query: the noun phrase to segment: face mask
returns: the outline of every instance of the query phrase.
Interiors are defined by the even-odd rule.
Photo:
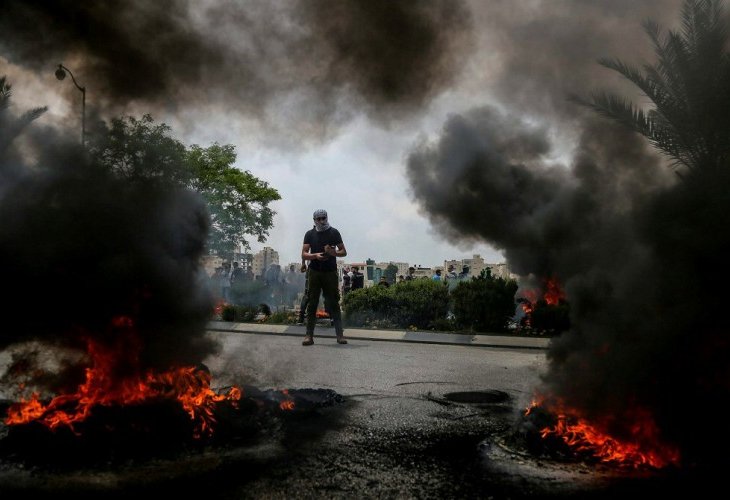
[[[330,226],[328,222],[327,218],[320,220],[315,219],[314,222],[315,228],[317,232],[321,232],[327,230]]]

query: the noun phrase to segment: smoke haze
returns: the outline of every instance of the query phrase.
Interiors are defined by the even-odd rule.
[[[607,70],[595,63],[599,57],[616,57],[634,63],[642,47],[651,47],[645,35],[639,44],[634,36],[618,37],[615,30],[632,20],[638,26],[646,15],[662,23],[667,14],[679,18],[679,8],[663,10],[658,3],[600,2],[555,2],[539,10],[539,18],[531,18],[528,8],[516,14],[485,6],[495,24],[508,23],[499,30],[501,73],[492,76],[502,109],[484,106],[450,116],[437,137],[415,144],[407,160],[407,172],[414,196],[438,230],[452,238],[468,240],[482,238],[502,249],[512,270],[527,279],[556,277],[564,285],[571,308],[572,330],[553,340],[549,353],[549,368],[540,391],[568,403],[590,419],[611,420],[614,434],[629,438],[638,413],[648,410],[658,425],[662,438],[679,446],[687,463],[722,461],[729,439],[727,431],[705,430],[707,413],[729,395],[727,321],[713,312],[722,309],[722,287],[729,275],[721,259],[730,249],[726,228],[730,211],[726,172],[701,172],[681,182],[643,138],[588,112],[568,98],[572,95],[585,95],[597,89]],[[556,147],[555,140],[572,136],[570,147]]]

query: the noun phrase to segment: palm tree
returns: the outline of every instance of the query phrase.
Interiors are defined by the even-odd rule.
[[[6,80],[6,76],[0,77],[0,152],[4,151],[7,146],[17,137],[26,126],[46,111],[46,107],[35,108],[26,112],[21,116],[16,118],[9,115],[10,99],[12,94],[11,90],[11,86]]]
[[[618,95],[602,92],[592,94],[591,101],[582,103],[644,135],[654,147],[670,158],[677,174],[681,176],[680,167],[684,167],[691,172],[701,169],[712,169],[725,166],[730,158],[730,55],[727,51],[728,43],[728,23],[720,0],[686,0],[682,9],[682,29],[677,32],[670,30],[664,37],[656,22],[646,21],[643,25],[653,44],[658,61],[655,65],[643,65],[644,72],[617,59],[600,59],[600,64],[619,73],[636,85],[654,105],[653,109],[645,110]]]

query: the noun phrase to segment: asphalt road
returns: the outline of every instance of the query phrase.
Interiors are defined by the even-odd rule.
[[[348,345],[337,345],[333,338],[317,337],[313,346],[301,346],[301,337],[219,331],[210,333],[221,341],[222,352],[206,361],[216,387],[237,385],[250,395],[256,430],[255,439],[235,440],[153,459],[115,459],[81,467],[59,464],[37,467],[0,460],[0,492],[3,498],[37,497],[58,498],[128,498],[138,495],[162,495],[166,498],[435,498],[556,498],[612,498],[634,494],[665,494],[695,487],[694,483],[654,473],[617,470],[601,466],[540,460],[506,443],[538,384],[546,363],[545,350],[351,339]],[[298,406],[286,412],[270,403],[281,395],[286,389]]]

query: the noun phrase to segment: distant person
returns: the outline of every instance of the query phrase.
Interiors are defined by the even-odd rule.
[[[229,302],[230,298],[230,281],[223,266],[217,266],[211,280],[216,290],[216,295],[219,295],[220,299],[225,302]]]
[[[408,281],[413,280],[415,277],[415,268],[413,267],[409,267],[407,275],[405,276],[405,280]]]
[[[465,265],[462,268],[462,270],[460,274],[459,272],[458,279],[460,280],[464,280],[468,278],[470,269],[469,266]]]
[[[272,304],[280,305],[283,297],[282,288],[282,283],[283,285],[281,268],[279,264],[271,263],[265,272],[264,277],[265,284]]]
[[[324,294],[325,305],[332,319],[335,329],[338,344],[346,344],[347,340],[344,337],[339,299],[339,281],[337,270],[336,258],[346,256],[347,252],[339,231],[329,224],[327,211],[319,209],[314,212],[313,217],[315,228],[310,230],[305,233],[302,249],[302,259],[309,261],[308,280],[308,299],[306,325],[306,333],[302,345],[308,346],[314,344],[313,337],[320,294]]]
[[[449,287],[449,291],[455,289],[458,283],[458,277],[455,271],[455,265],[449,265],[447,272],[445,276],[445,281]]]
[[[243,270],[239,265],[239,262],[235,261],[233,263],[233,269],[231,273],[230,281],[232,286],[237,284],[243,282],[245,274]]]
[[[448,265],[448,270],[446,274],[446,279],[449,280],[454,280],[458,278],[453,265]]]
[[[441,281],[442,279],[442,273],[440,269],[437,269],[432,277],[432,280],[437,281]]]
[[[378,283],[378,286],[389,287],[390,285],[387,280],[385,276],[381,276]]]
[[[230,263],[225,262],[222,267],[222,274],[218,276],[220,277],[221,290],[222,296],[226,303],[231,302],[231,267]]]
[[[404,275],[399,275],[397,279],[397,283],[400,283],[405,281],[405,279]]]
[[[351,276],[349,267],[345,267],[343,270],[342,281],[342,290],[343,298],[350,291],[351,287]]]
[[[358,266],[352,266],[351,277],[351,290],[359,289],[364,288],[364,274],[360,272]]]
[[[279,284],[281,280],[281,268],[278,264],[272,263],[266,270],[264,274],[265,281],[267,285],[271,286],[275,286]]]

